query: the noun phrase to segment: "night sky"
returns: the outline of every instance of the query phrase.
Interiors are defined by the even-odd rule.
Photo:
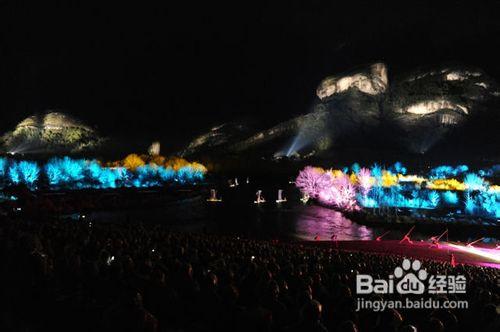
[[[252,117],[263,127],[308,111],[315,97],[315,89],[322,77],[375,61],[386,61],[392,73],[419,66],[455,62],[478,66],[500,81],[500,2],[472,1],[465,5],[458,1],[399,1],[399,5],[388,1],[234,1],[224,4],[218,1],[142,1],[0,0],[0,131],[4,132],[28,115],[48,109],[65,110],[97,128],[103,134],[122,138],[126,141],[146,142],[159,138],[164,146],[175,147],[194,135],[222,121]]]

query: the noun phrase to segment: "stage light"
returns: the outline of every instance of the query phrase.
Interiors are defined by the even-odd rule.
[[[467,246],[459,245],[451,243],[447,243],[445,244],[455,249],[475,255],[483,257],[494,261],[498,263],[500,263],[500,253],[494,249],[480,248],[471,246]]]

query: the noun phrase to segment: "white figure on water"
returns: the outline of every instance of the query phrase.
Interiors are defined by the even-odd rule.
[[[256,200],[253,202],[257,204],[264,203],[265,203],[265,200],[263,196],[262,195],[262,190],[258,190],[256,193]]]
[[[223,200],[219,198],[217,198],[217,191],[215,189],[211,189],[210,192],[210,198],[207,199],[207,201],[212,202],[220,202]]]
[[[277,198],[276,203],[280,203],[285,202],[288,200],[284,197],[283,196],[283,191],[284,190],[280,189],[278,191],[278,200]]]
[[[309,196],[308,194],[304,193],[300,199],[304,204],[308,202],[310,197]]]

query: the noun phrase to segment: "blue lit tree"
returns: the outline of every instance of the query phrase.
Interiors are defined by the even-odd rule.
[[[171,182],[192,183],[203,180],[206,170],[203,165],[196,163],[190,163],[184,160],[184,165],[175,171],[173,167],[154,164],[140,166],[133,170],[129,170],[124,167],[103,167],[97,160],[74,159],[67,157],[50,159],[40,168],[36,162],[28,161],[16,161],[0,157],[0,185],[24,183],[31,187],[36,186],[42,175],[44,183],[48,184],[50,188],[63,188],[70,189],[93,188],[97,189],[101,188],[138,187],[146,187],[157,186]]]
[[[483,178],[474,173],[469,173],[465,176],[464,181],[464,183],[467,187],[468,190],[476,191],[477,190],[484,190],[486,186],[486,184]]]
[[[406,166],[405,168],[402,163],[398,161],[389,169],[390,171],[396,174],[401,174],[405,175],[407,172]]]
[[[83,173],[85,166],[85,161],[83,160],[73,159],[68,157],[64,157],[62,161],[60,161],[60,167],[62,167],[64,175],[65,173],[68,180],[69,181],[74,182],[78,182],[84,179],[84,175]]]
[[[144,165],[136,168],[135,173],[136,171],[136,179],[138,180],[135,184],[135,186],[146,187],[158,186],[159,185],[158,176],[158,168],[155,164],[154,166],[150,165]]]
[[[429,192],[428,197],[430,204],[433,208],[436,208],[439,204],[440,200],[440,196],[438,192],[434,191],[430,191],[432,192]]]
[[[175,171],[170,167],[160,167],[158,170],[158,174],[160,178],[163,182],[169,182],[174,180],[175,175]]]
[[[20,177],[22,181],[23,182],[30,187],[33,187],[35,183],[38,179],[40,171],[40,169],[37,163],[36,162],[28,161],[21,161],[18,165],[18,170],[20,174]]]
[[[477,194],[476,199],[476,205],[482,214],[493,217],[498,218],[500,217],[500,193],[486,192],[484,191]]]
[[[351,167],[351,171],[356,174],[358,174],[361,168],[359,164],[358,163],[354,163]]]
[[[51,160],[45,166],[45,173],[49,183],[49,185],[56,186],[57,186],[61,183],[62,179],[62,169],[55,162]]]
[[[1,157],[0,158],[0,177],[4,177],[5,176],[7,164],[7,160],[5,158]]]
[[[465,196],[465,200],[464,202],[465,206],[465,211],[469,214],[474,214],[474,213],[476,209],[476,204],[472,195],[470,192],[466,192]]]
[[[16,161],[12,161],[12,162],[8,168],[8,175],[10,182],[17,185],[18,184],[21,182],[20,174],[18,165]]]
[[[371,171],[372,176],[376,178],[376,179],[380,179],[382,176],[382,168],[376,163],[372,166]]]
[[[450,205],[457,205],[459,201],[459,199],[457,193],[451,191],[447,191],[442,194],[442,195],[444,202]]]

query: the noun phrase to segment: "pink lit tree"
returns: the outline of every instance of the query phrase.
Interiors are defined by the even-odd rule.
[[[342,210],[346,210],[350,211],[358,209],[356,198],[356,191],[354,186],[351,182],[348,176],[344,174],[345,175],[339,176],[334,178],[329,187],[325,188],[319,193],[318,198],[323,203],[334,206]]]
[[[358,173],[357,176],[360,191],[363,196],[366,197],[372,187],[373,187],[373,183],[370,170],[367,168],[361,168]]]
[[[299,174],[295,182],[296,186],[300,189],[302,193],[306,194],[313,198],[318,198],[319,194],[324,190],[332,186],[332,180],[330,175],[322,170],[322,169],[309,166],[306,166]]]

